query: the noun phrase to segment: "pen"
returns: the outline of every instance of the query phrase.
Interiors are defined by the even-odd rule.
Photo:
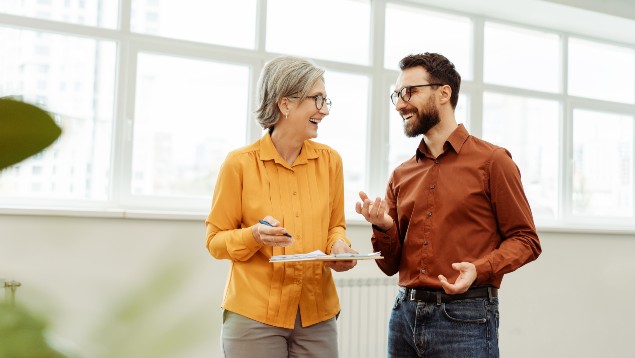
[[[259,220],[259,224],[260,223],[267,226],[273,227],[273,225],[272,225],[268,222],[263,220]],[[283,235],[291,238],[292,236],[288,233],[284,233]]]

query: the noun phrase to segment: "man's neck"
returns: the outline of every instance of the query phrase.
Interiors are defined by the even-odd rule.
[[[454,117],[443,119],[436,125],[432,128],[425,134],[424,134],[423,138],[432,156],[436,158],[443,153],[443,147],[445,143],[451,134],[458,126]]]

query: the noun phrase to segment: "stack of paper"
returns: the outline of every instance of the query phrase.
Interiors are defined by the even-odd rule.
[[[308,261],[326,261],[349,260],[383,259],[380,252],[376,252],[367,254],[356,254],[348,253],[327,255],[320,250],[318,250],[304,254],[282,255],[272,256],[268,262],[285,262]]]

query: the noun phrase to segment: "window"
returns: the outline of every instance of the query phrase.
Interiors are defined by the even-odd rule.
[[[267,0],[267,10],[266,47],[267,51],[275,53],[284,53],[334,61],[368,65],[370,56],[369,50],[370,16],[370,0],[324,0],[317,2],[309,0]],[[325,26],[328,24],[338,24],[338,26]],[[342,32],[344,26],[346,30]]]
[[[0,13],[4,13],[21,16],[39,18],[47,20],[60,21],[91,26],[95,26],[113,29],[116,27],[118,9],[118,1],[106,0],[96,0],[90,1],[90,7],[83,6],[83,2],[80,2],[76,5],[69,1],[64,1],[63,5],[59,1],[43,0],[38,1],[0,1]]]
[[[51,198],[85,200],[104,200],[108,198],[110,188],[112,138],[116,49],[115,42],[90,39],[74,36],[5,28],[0,27],[0,51],[3,55],[0,61],[0,78],[7,79],[0,82],[0,96],[15,95],[28,102],[38,104],[54,114],[55,118],[63,129],[62,136],[42,153],[21,163],[24,168],[32,168],[18,172],[4,171],[0,177],[0,194],[4,197],[27,198]],[[57,185],[40,185],[41,173],[53,172],[57,174],[47,179]],[[28,51],[39,47],[48,49],[39,53]],[[15,51],[21,44],[32,44],[21,51]],[[90,170],[85,170],[87,163],[94,163]],[[85,185],[86,181],[94,181],[90,188]],[[38,188],[37,193],[30,188]]]
[[[254,49],[255,45],[256,5],[257,0],[233,0],[220,3],[206,0],[181,0],[177,1],[137,0],[132,0],[132,8],[131,29],[135,32],[192,41],[197,41],[225,46]]]
[[[228,152],[246,144],[249,94],[249,70],[247,66],[234,65],[145,53],[139,53],[137,65],[136,94],[133,138],[131,195],[208,198],[213,189],[219,167]]]
[[[328,96],[333,102],[330,113],[319,126],[317,141],[329,145],[341,155],[343,161],[345,196],[345,206],[350,217],[355,204],[359,197],[358,193],[366,187],[366,141],[368,110],[368,104],[370,81],[367,76],[339,72],[327,68],[325,75],[325,85]]]
[[[625,218],[633,216],[633,144],[634,140],[633,129],[634,116],[580,109],[575,109],[573,113],[573,172],[571,185],[572,189],[572,214],[587,217],[621,217]]]
[[[395,167],[412,156],[422,137],[405,138],[402,121],[388,98],[399,74],[398,62],[409,53],[438,52],[450,58],[463,78],[455,116],[472,134],[509,150],[519,170],[537,225],[635,227],[635,40],[620,40],[597,30],[587,36],[562,24],[549,25],[496,18],[485,13],[471,14],[468,0],[460,10],[403,1],[335,0],[312,2],[305,0],[241,0],[222,2],[198,0],[62,1],[0,1],[0,96],[15,96],[47,108],[64,129],[61,137],[42,153],[0,173],[1,207],[67,207],[126,212],[133,210],[207,213],[218,171],[228,152],[259,139],[264,133],[255,120],[255,90],[262,64],[281,53],[307,57],[325,69],[326,90],[333,103],[330,115],[320,124],[317,140],[339,151],[344,161],[346,219],[362,220],[353,210],[360,191],[382,196],[389,176]]]
[[[569,43],[569,90],[571,95],[609,101],[628,103],[635,103],[635,49],[599,43],[575,38],[570,38]]]
[[[483,139],[507,149],[511,154],[514,161],[520,169],[523,185],[534,216],[543,219],[555,219],[558,214],[558,183],[560,162],[558,138],[562,137],[559,132],[560,128],[560,116],[561,108],[557,101],[487,92],[484,96],[483,103]]]
[[[397,69],[399,61],[408,54],[431,52],[441,53],[453,62],[464,80],[472,79],[472,21],[467,17],[423,10],[416,7],[388,4],[386,10],[385,52],[384,61],[386,68]],[[451,31],[438,31],[438,29],[451,29]]]
[[[501,25],[493,23],[485,23],[484,68],[484,81],[488,83],[549,92],[560,92],[560,41],[558,35],[550,33],[528,30],[521,28]]]

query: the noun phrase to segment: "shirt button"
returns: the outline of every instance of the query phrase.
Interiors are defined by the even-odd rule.
[[[422,269],[421,272],[422,274],[426,274],[427,270],[426,272],[426,269]]]
[[[439,164],[439,160],[435,159],[434,162],[435,164]]]
[[[428,241],[426,239],[424,242],[424,245],[428,245]]]
[[[431,217],[429,216],[432,216],[432,212],[428,212],[427,215],[427,216]]]
[[[436,184],[431,184],[430,187],[430,189],[435,189],[436,188]]]

